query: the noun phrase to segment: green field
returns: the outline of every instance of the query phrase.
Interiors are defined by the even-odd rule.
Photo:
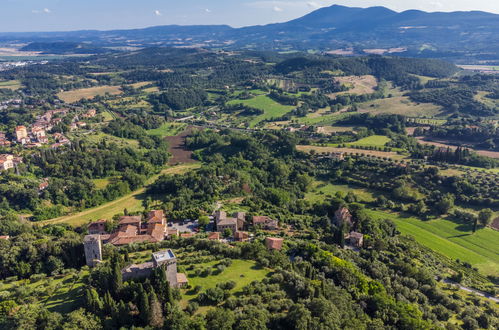
[[[97,189],[103,189],[107,187],[107,185],[112,181],[108,178],[103,178],[105,179],[93,179],[92,181],[95,185]]]
[[[348,185],[341,185],[318,181],[314,182],[311,190],[305,194],[305,199],[311,202],[319,202],[324,200],[329,196],[333,196],[339,191],[344,193],[353,192],[361,201],[366,202],[370,202],[374,201],[373,194],[366,190],[367,189],[353,187]]]
[[[22,84],[17,80],[11,80],[7,81],[0,81],[0,89],[7,89],[16,90],[22,87]]]
[[[260,122],[264,120],[281,117],[295,108],[294,106],[283,105],[273,100],[265,95],[260,95],[250,99],[244,100],[239,99],[228,102],[228,104],[237,104],[241,103],[245,105],[263,110],[264,114],[257,116],[250,121],[250,126],[253,127]]]
[[[164,124],[160,126],[161,127],[155,129],[147,130],[147,134],[150,135],[163,137],[170,136],[174,136],[178,134],[183,131],[186,127],[187,126],[186,124],[178,123],[164,123]]]
[[[348,143],[348,145],[352,145],[370,147],[370,146],[377,147],[384,147],[387,143],[391,141],[391,139],[385,136],[381,135],[375,135],[364,138],[352,143]]]
[[[234,294],[241,291],[242,288],[254,281],[259,281],[265,278],[270,273],[269,269],[262,268],[257,265],[255,261],[249,260],[236,260],[232,259],[232,264],[221,273],[217,275],[212,275],[204,277],[195,275],[193,270],[187,271],[186,273],[190,286],[193,288],[198,285],[202,286],[202,292],[209,288],[214,288],[218,283],[230,281],[236,282],[236,287],[230,291]],[[196,298],[198,294],[195,294],[192,290],[186,289],[182,291],[182,299],[181,304],[185,306],[189,300]],[[219,263],[219,261],[213,261],[207,263],[197,264],[194,266],[200,268],[212,267]]]
[[[406,217],[391,213],[380,211],[368,210],[369,214],[376,218],[393,220],[401,232],[412,236],[420,243],[450,258],[467,262],[476,267],[485,275],[495,275],[499,274],[499,255],[497,251],[499,236],[499,232],[493,230],[488,228],[480,229],[474,234],[471,232],[472,226],[468,224],[457,223],[449,220],[441,219],[427,221],[423,221],[413,217]]]
[[[118,146],[123,147],[131,147],[135,149],[139,149],[139,142],[138,140],[122,138],[116,137],[112,135],[100,132],[95,134],[85,135],[85,136],[88,140],[95,143],[99,143],[103,140],[104,140],[108,143],[116,143]]]

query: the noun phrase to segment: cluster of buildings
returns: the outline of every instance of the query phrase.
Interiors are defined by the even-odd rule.
[[[87,266],[94,267],[102,261],[102,244],[109,244],[120,246],[136,243],[157,243],[173,236],[188,237],[194,236],[194,233],[180,234],[178,229],[168,227],[163,210],[151,210],[143,222],[142,216],[121,216],[116,229],[109,233],[106,220],[98,220],[88,225],[88,234],[84,239],[84,249]],[[185,274],[177,273],[176,258],[172,250],[165,250],[152,254],[152,260],[146,263],[129,265],[122,270],[123,280],[149,276],[155,268],[161,267],[165,269],[169,283],[173,287],[181,287],[187,284],[187,278]],[[246,214],[242,212],[235,212],[231,218],[223,211],[216,211],[215,216],[215,225],[217,231],[209,233],[208,239],[220,241],[222,232],[229,228],[233,233],[235,241],[243,242],[249,240],[250,236],[248,232],[242,231],[246,226]],[[265,216],[256,216],[252,218],[252,226],[274,231],[279,228],[277,221]],[[267,248],[273,250],[281,250],[285,239],[272,237],[266,237],[265,244]]]
[[[15,157],[14,155],[10,154],[0,154],[0,171],[4,171],[13,168],[19,164],[23,161],[22,157]]]
[[[59,109],[49,110],[42,115],[38,116],[33,124],[27,127],[23,125],[20,125],[15,128],[12,141],[8,140],[4,132],[0,132],[0,146],[11,146],[12,143],[20,144],[27,148],[39,147],[49,143],[48,132],[55,126],[63,121],[63,117],[68,114],[69,110],[70,109],[63,108]],[[52,136],[54,141],[51,145],[51,148],[55,149],[61,146],[70,144],[70,140],[60,133],[55,133]],[[86,123],[78,120],[80,119],[76,115],[70,125],[70,130],[73,131],[86,127]],[[93,118],[96,114],[96,109],[91,109],[81,115],[84,118]]]
[[[246,219],[246,212],[238,212],[234,213],[232,217],[228,217],[226,211],[216,211],[215,214],[215,223],[217,232],[223,232],[227,229],[231,230],[235,234],[241,231],[248,226]],[[279,228],[278,221],[271,218],[267,216],[253,216],[251,224],[255,227],[267,230],[278,230]]]
[[[90,236],[98,236],[100,241],[104,244],[111,244],[116,246],[120,246],[135,243],[141,243],[145,242],[152,243],[156,243],[162,241],[173,233],[167,229],[166,222],[166,218],[162,210],[153,210],[147,214],[146,221],[142,221],[142,216],[122,216],[119,220],[117,229],[110,233],[106,232],[106,220],[99,220],[90,224],[88,227],[88,232]]]

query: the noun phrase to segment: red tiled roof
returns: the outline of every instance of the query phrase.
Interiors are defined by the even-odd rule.
[[[130,224],[136,224],[140,222],[141,222],[141,216],[122,216],[121,218],[120,216],[119,224],[120,226]]]
[[[152,223],[154,224],[149,224],[147,230],[147,235],[149,235],[153,237],[158,240],[163,240],[165,235],[165,226],[159,223]]]
[[[285,239],[279,238],[267,237],[266,240],[266,244],[267,248],[271,249],[280,250],[282,247],[284,240]]]
[[[249,234],[247,232],[243,232],[239,231],[235,233],[234,236],[235,239],[245,239],[249,238]]]
[[[208,235],[208,239],[213,240],[219,240],[220,238],[220,233],[218,232],[212,232]]]
[[[153,210],[149,212],[147,217],[148,221],[148,223],[163,223],[165,218],[163,210]]]
[[[195,235],[192,233],[183,233],[179,235],[183,238],[187,238],[192,237]]]
[[[271,219],[267,216],[253,216],[253,224],[264,224]]]

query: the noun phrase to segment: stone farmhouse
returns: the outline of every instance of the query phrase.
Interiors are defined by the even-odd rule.
[[[233,217],[227,217],[226,211],[217,211],[215,214],[215,218],[216,228],[218,232],[222,232],[226,229],[230,229],[234,234],[238,231],[243,229],[245,224],[245,216],[246,216],[244,212],[237,212],[233,214]]]
[[[279,229],[278,221],[270,218],[271,217],[265,216],[253,216],[252,221],[253,226],[268,230],[275,230]]]

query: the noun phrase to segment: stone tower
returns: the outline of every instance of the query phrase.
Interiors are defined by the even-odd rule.
[[[86,261],[86,264],[91,267],[95,267],[102,259],[102,245],[100,235],[89,235],[85,236],[84,241],[84,249]]]
[[[153,253],[153,262],[154,268],[165,266],[166,276],[170,286],[173,287],[178,287],[177,276],[177,262],[176,257],[171,249],[160,251]]]

